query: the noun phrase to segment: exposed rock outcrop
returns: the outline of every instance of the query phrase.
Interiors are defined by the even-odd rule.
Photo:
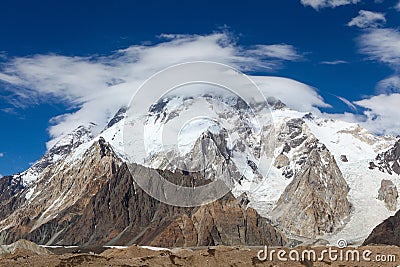
[[[314,238],[323,234],[332,232],[338,227],[342,225],[344,220],[350,213],[351,208],[347,196],[349,189],[347,184],[334,158],[325,146],[314,140],[306,144],[306,154],[309,156],[305,160],[299,173],[295,175],[292,181],[287,187],[281,196],[271,214],[274,221],[278,222],[283,229],[293,234],[307,237]]]
[[[217,178],[223,180],[228,185],[233,185],[235,180],[238,181],[242,178],[242,176],[231,159],[231,152],[227,147],[227,133],[223,131],[215,133],[205,130],[196,141],[189,153],[183,156],[174,151],[168,151],[165,155],[161,153],[157,154],[147,162],[150,165],[162,170],[170,170],[174,171],[175,169],[186,170],[189,172],[198,172],[207,179],[214,180]]]
[[[380,171],[389,173],[390,174],[395,174],[400,175],[400,138],[394,145],[394,146],[385,152],[378,154],[374,162],[370,162],[370,169],[373,169],[378,168]]]
[[[346,155],[341,155],[340,158],[342,162],[348,162],[349,161]]]
[[[397,188],[391,180],[387,180],[383,179],[381,183],[381,186],[378,192],[378,200],[380,200],[384,201],[387,208],[392,211],[396,211],[397,207],[397,204],[398,192]]]
[[[274,166],[282,170],[282,175],[286,178],[291,179],[300,170],[301,166],[304,162],[304,154],[301,150],[304,145],[308,139],[313,138],[304,120],[300,118],[290,119],[285,123],[281,125],[277,132],[279,133],[277,137],[277,146],[283,146],[282,150],[275,160]],[[293,155],[289,159],[289,151]]]
[[[0,203],[1,203],[9,199],[24,189],[24,186],[21,178],[10,176],[6,176],[1,178],[0,179]]]
[[[290,164],[290,161],[288,157],[282,153],[278,155],[275,160],[274,165],[275,167],[279,169],[287,166]]]
[[[121,107],[114,116],[108,123],[104,130],[105,130],[113,126],[123,119],[124,119],[126,115],[127,107],[123,106],[125,107]]]
[[[253,208],[244,209],[230,193],[223,198],[208,205],[206,205],[194,210],[188,214],[185,213],[178,217],[162,232],[151,241],[149,245],[160,245],[166,247],[217,245],[227,244],[234,245],[256,245],[279,244],[287,244],[287,239],[266,220],[260,217]]]

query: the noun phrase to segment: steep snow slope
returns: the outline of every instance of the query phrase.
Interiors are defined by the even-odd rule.
[[[319,118],[309,115],[305,121],[315,136],[326,145],[336,158],[339,166],[350,188],[349,199],[353,206],[353,210],[352,214],[344,228],[337,233],[328,235],[324,237],[332,243],[341,238],[345,239],[350,243],[361,244],[368,235],[371,230],[385,219],[394,214],[386,208],[383,201],[377,200],[378,192],[382,179],[392,180],[398,189],[400,185],[400,178],[396,175],[390,175],[374,170],[369,169],[369,162],[373,161],[378,153],[386,150],[395,143],[396,138],[389,136],[376,136],[367,130],[362,128],[358,124],[328,119]]]
[[[47,167],[66,158],[71,152],[80,146],[85,144],[92,140],[94,136],[91,131],[92,127],[96,124],[90,124],[87,126],[80,126],[57,142],[50,150],[46,152],[44,156],[36,162],[27,170],[20,174],[14,175],[14,178],[21,178],[23,182],[24,186],[32,184],[44,170]]]
[[[350,188],[349,195],[349,200],[353,206],[353,210],[350,218],[346,225],[336,233],[327,235],[324,238],[328,240],[333,244],[338,240],[343,238],[350,244],[360,245],[374,228],[388,217],[394,215],[395,211],[389,211],[384,202],[377,199],[379,188],[383,179],[387,179],[392,181],[400,189],[400,180],[398,176],[390,175],[382,173],[377,170],[371,170],[367,168],[369,161],[368,159],[347,164],[343,163],[339,165]],[[397,210],[400,208],[397,205]]]

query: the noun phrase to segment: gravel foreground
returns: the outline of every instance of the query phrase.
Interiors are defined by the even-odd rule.
[[[104,248],[58,248],[48,249],[50,253],[44,254],[38,254],[33,251],[25,249],[17,249],[12,253],[7,253],[0,256],[0,266],[56,266],[60,267],[73,266],[268,266],[272,267],[285,266],[330,266],[334,267],[361,266],[400,266],[400,248],[392,246],[370,246],[357,248],[361,259],[357,260],[356,253],[353,260],[350,252],[354,252],[355,248],[348,247],[341,250],[332,246],[330,250],[337,250],[338,260],[331,260],[327,252],[324,254],[324,258],[319,259],[323,250],[328,250],[328,247],[296,247],[295,249],[285,248],[268,248],[267,252],[268,256],[274,249],[273,259],[260,260],[258,256],[264,257],[264,248],[259,247],[258,248],[217,246],[192,250],[191,249],[152,250],[135,245],[130,247],[121,249],[112,248],[108,249]],[[309,250],[315,251],[317,259],[314,261],[306,258],[308,254]],[[297,252],[300,256],[305,252],[305,260],[290,260],[289,255],[295,258]],[[280,250],[284,251],[280,255],[287,258],[287,261],[278,260],[277,254]],[[368,256],[369,261],[363,260],[363,253]],[[340,260],[340,250],[343,254],[343,258]],[[262,253],[258,252],[263,249]]]

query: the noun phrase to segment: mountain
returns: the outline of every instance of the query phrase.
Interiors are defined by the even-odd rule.
[[[305,161],[299,172],[294,177],[277,202],[275,207],[270,216],[275,219],[281,227],[296,235],[315,238],[326,233],[330,233],[339,226],[341,226],[343,221],[349,216],[351,211],[349,202],[347,198],[349,188],[342,174],[333,157],[324,145],[320,144],[317,140],[311,140],[305,144],[306,151],[304,151]]]
[[[22,173],[19,173],[12,176],[3,177],[0,181],[0,202],[10,198],[20,192],[28,186],[33,184],[44,170],[49,166],[63,160],[75,149],[81,145],[90,141],[94,137],[91,130],[94,125],[92,123],[87,126],[79,126],[73,131],[62,138],[52,147],[36,162],[28,169]]]
[[[81,145],[89,141],[94,138],[91,129],[95,124],[91,123],[87,126],[80,126],[56,142],[56,144],[47,151],[42,158],[35,162],[29,169],[22,173],[14,175],[16,179],[20,178],[25,186],[28,185],[37,179],[38,175],[42,173],[45,168],[66,158],[69,153]]]
[[[333,243],[342,238],[346,238],[349,243],[361,244],[374,227],[394,213],[385,207],[385,203],[377,199],[382,180],[391,180],[398,188],[399,182],[395,176],[369,169],[369,162],[394,144],[396,139],[390,136],[377,136],[364,129],[357,124],[322,118],[312,114],[291,110],[279,101],[272,98],[268,99],[268,106],[259,105],[253,120],[266,118],[267,109],[271,107],[274,127],[265,129],[261,140],[250,131],[252,126],[246,114],[246,106],[232,98],[215,100],[210,98],[186,99],[172,97],[161,101],[151,109],[151,114],[145,123],[151,133],[146,140],[151,140],[148,145],[149,157],[142,160],[145,165],[154,168],[175,171],[176,165],[183,169],[190,167],[196,170],[200,167],[192,162],[187,167],[178,162],[185,158],[194,159],[199,155],[213,162],[202,161],[202,167],[218,162],[217,166],[229,173],[233,174],[234,180],[239,182],[232,192],[236,198],[245,192],[250,200],[248,206],[254,208],[264,217],[268,218],[282,231],[294,238],[323,238]],[[316,207],[314,219],[303,222],[301,237],[299,231],[282,222],[289,222],[305,210],[299,210],[284,220],[273,211],[279,200],[284,194],[285,189],[289,190],[290,182],[300,180],[304,194],[311,189],[320,189],[319,193],[312,196],[310,205]],[[191,122],[188,127],[182,127],[177,146],[161,146],[158,141],[162,139],[161,129],[174,121],[192,117],[207,106],[212,107],[214,113],[207,114],[218,120],[229,120],[225,127],[209,123]],[[324,151],[318,153],[322,163],[329,163],[313,167],[311,172],[320,173],[324,178],[305,182],[309,177],[319,178],[319,175],[309,175],[304,164],[309,159],[310,151],[309,145],[315,143]],[[270,170],[263,164],[254,164],[260,159],[259,154],[262,149],[273,158]],[[114,144],[122,155],[122,124],[113,134]],[[208,175],[206,168],[203,174],[210,179],[217,168],[213,167]],[[202,140],[212,140],[211,144],[207,141],[207,149],[201,150]],[[292,203],[293,207],[302,207],[301,199]],[[371,207],[380,211],[371,216],[370,211]],[[171,164],[170,158],[178,159]],[[329,186],[325,186],[326,181],[330,182]],[[326,221],[325,216],[332,219]],[[234,175],[238,172],[244,175]],[[263,180],[259,177],[268,177]]]
[[[136,184],[127,166],[114,152],[112,147],[101,137],[88,148],[80,159],[72,161],[65,160],[46,169],[38,178],[34,186],[15,195],[7,201],[1,203],[1,210],[8,209],[7,213],[2,216],[0,236],[2,243],[11,243],[22,238],[41,244],[54,245],[58,244],[99,245],[125,245],[134,243],[157,246],[198,246],[222,244],[238,245],[243,244],[253,244],[284,245],[287,241],[283,234],[270,225],[269,221],[262,218],[252,209],[246,209],[230,194],[217,202],[198,208],[180,208],[161,203],[148,195]],[[173,173],[166,171],[164,176],[176,182],[185,178],[188,185],[194,177],[177,172]],[[140,165],[135,165],[135,175],[146,175],[150,169]],[[19,203],[11,207],[9,203]]]
[[[398,141],[393,136],[377,136],[356,124],[318,117],[313,114],[291,110],[278,100],[271,98],[265,103],[258,103],[251,109],[235,96],[216,97],[204,95],[197,98],[167,96],[151,107],[147,116],[138,115],[132,119],[126,115],[127,109],[122,107],[98,136],[91,134],[90,127],[80,127],[48,151],[45,156],[24,173],[0,179],[0,242],[8,244],[22,238],[41,244],[86,245],[122,245],[139,244],[157,246],[195,246],[219,244],[230,245],[286,245],[290,243],[324,239],[333,244],[342,237],[352,244],[362,244],[375,227],[398,211],[397,198],[394,189],[400,186],[396,166]],[[155,170],[173,184],[197,187],[222,178],[233,191],[217,201],[197,207],[175,207],[160,202],[147,194],[136,182],[137,178],[150,181]],[[126,140],[123,133],[125,123],[143,123],[144,136],[132,136],[128,143],[140,152],[132,165],[126,152]],[[391,172],[378,167],[381,158],[386,159],[383,164],[390,167]],[[377,167],[371,168],[370,162],[374,162]]]

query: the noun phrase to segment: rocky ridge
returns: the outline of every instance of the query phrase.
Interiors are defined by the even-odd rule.
[[[393,147],[388,150],[377,155],[377,156],[375,160],[376,161],[370,162],[370,169],[374,169],[377,168],[382,172],[386,172],[390,174],[390,175],[395,174],[400,175],[400,138],[393,146]]]
[[[334,158],[324,145],[320,144],[317,140],[308,140],[305,145],[304,160],[300,169],[296,174],[279,199],[274,209],[271,213],[271,217],[278,223],[280,227],[292,234],[305,237],[314,238],[333,231],[343,224],[344,220],[350,215],[351,210],[351,206],[347,198],[349,188]]]
[[[119,159],[109,144],[101,138],[88,149],[80,160],[72,163],[65,161],[61,164],[54,165],[43,173],[32,188],[28,188],[6,201],[0,202],[1,210],[8,206],[10,213],[1,217],[1,228],[0,235],[1,243],[8,244],[23,238],[39,244],[56,245],[120,245],[139,244],[157,246],[203,246],[219,244],[235,245],[254,244],[284,245],[287,241],[284,235],[273,227],[267,220],[259,216],[255,210],[242,205],[230,194],[214,203],[196,208],[183,208],[171,206],[161,203],[148,195],[137,186],[126,164]],[[196,176],[198,181],[202,179],[200,174],[185,174],[177,172],[162,171],[163,176],[176,183],[185,182],[188,186]],[[150,169],[137,164],[133,175],[146,175]],[[9,203],[16,203],[12,207]]]

